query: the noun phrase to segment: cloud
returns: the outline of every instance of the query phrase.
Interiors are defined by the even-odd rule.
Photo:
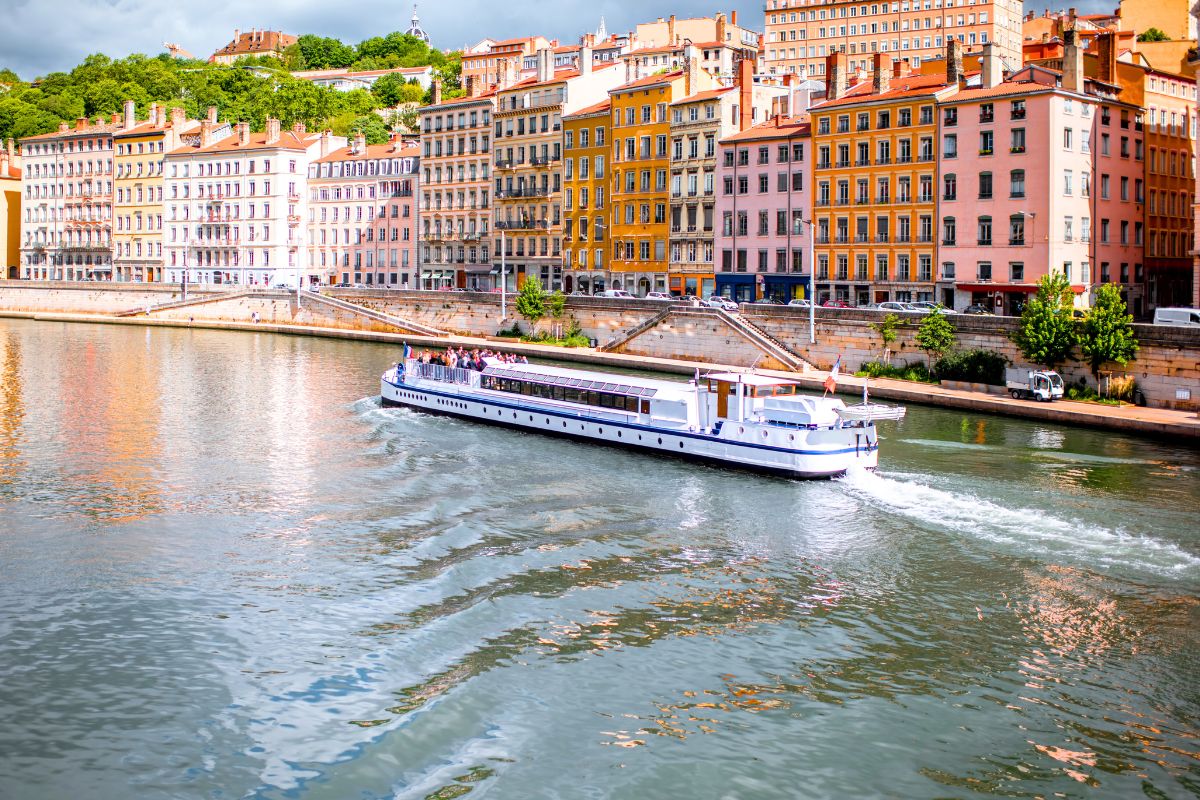
[[[412,5],[391,0],[358,0],[352,3],[331,3],[326,0],[258,0],[250,5],[241,0],[205,0],[198,2],[151,0],[0,0],[0,17],[7,24],[0,38],[0,67],[10,67],[27,79],[53,71],[70,69],[90,53],[100,52],[118,59],[135,51],[152,55],[164,51],[163,42],[173,42],[202,59],[232,39],[234,29],[266,28],[295,34],[312,33],[336,37],[349,43],[408,27]],[[631,30],[637,22],[670,15],[697,16],[737,10],[740,23],[761,30],[764,20],[762,0],[738,0],[720,7],[689,0],[644,0],[636,4],[623,0],[571,0],[499,2],[492,0],[446,0],[419,4],[420,21],[440,49],[456,49],[486,37],[501,38],[538,34],[574,43],[583,32],[594,30],[604,15],[609,32]],[[1113,0],[1082,0],[1076,4],[1082,14],[1109,10]]]

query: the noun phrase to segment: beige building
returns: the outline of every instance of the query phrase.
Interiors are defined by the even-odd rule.
[[[114,280],[157,282],[163,280],[163,170],[165,154],[180,146],[182,134],[198,131],[200,122],[186,120],[183,108],[172,109],[169,119],[164,108],[152,104],[147,121],[137,122],[133,101],[126,101],[120,129],[114,133],[113,267]],[[216,108],[209,111],[215,119]]]
[[[245,57],[264,56],[281,58],[286,49],[297,42],[297,37],[280,32],[254,29],[246,34],[235,28],[233,39],[226,45],[215,52],[209,59],[210,63],[233,64],[237,59]]]
[[[503,244],[508,286],[519,287],[529,275],[538,277],[547,289],[563,288],[563,117],[603,100],[620,79],[621,71],[613,66],[593,70],[591,55],[585,47],[579,56],[580,70],[553,70],[553,52],[547,47],[540,52],[537,75],[498,92],[494,124],[494,227]]]
[[[494,248],[491,229],[492,173],[492,121],[496,100],[493,92],[479,96],[454,99],[424,107],[420,112],[421,141],[420,250],[420,288],[452,287],[488,291],[494,286],[492,255]]]
[[[798,74],[807,78],[825,79],[825,57],[838,52],[846,54],[850,71],[869,72],[873,53],[888,53],[893,60],[907,61],[911,69],[918,70],[922,61],[941,56],[950,38],[960,42],[967,51],[979,50],[987,42],[997,45],[997,55],[1015,65],[1021,63],[1022,27],[1022,3],[1018,0],[907,0],[865,3],[840,0],[819,3],[814,0],[766,0],[763,72]]]

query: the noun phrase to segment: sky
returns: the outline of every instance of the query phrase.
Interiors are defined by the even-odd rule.
[[[409,27],[412,3],[393,0],[355,0],[343,3],[319,0],[200,0],[0,0],[0,67],[12,68],[24,79],[71,68],[89,53],[102,52],[115,58],[138,52],[153,55],[163,51],[163,42],[174,42],[198,57],[206,57],[232,39],[234,29],[265,28],[295,34],[313,33],[335,37],[349,43]],[[723,6],[690,0],[583,0],[442,0],[419,3],[420,21],[440,49],[457,49],[487,36],[501,38],[537,34],[574,43],[583,32],[595,30],[602,15],[610,32],[632,29],[636,23],[662,16],[708,16],[737,9],[740,23],[761,31],[764,19],[763,0],[727,0]],[[1074,0],[1080,14],[1112,10],[1118,0]],[[1031,4],[1027,7],[1040,13],[1047,4]]]

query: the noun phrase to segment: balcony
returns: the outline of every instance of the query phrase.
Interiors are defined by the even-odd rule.
[[[497,170],[506,170],[514,168],[514,161],[511,159],[495,159],[494,165]]]
[[[887,156],[884,156],[877,159],[876,165],[891,165],[891,158]]]
[[[890,203],[890,198],[886,196],[883,196],[875,198],[875,203],[881,205],[885,205]]]

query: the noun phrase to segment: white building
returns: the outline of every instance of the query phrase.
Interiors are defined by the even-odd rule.
[[[407,81],[416,81],[423,90],[428,90],[433,79],[433,66],[421,66],[419,67],[402,67],[382,70],[352,71],[345,69],[313,70],[291,72],[292,77],[309,81],[319,86],[330,87],[340,91],[350,91],[356,89],[370,90],[379,78],[393,73]]]
[[[310,275],[305,237],[308,197],[306,182],[310,162],[347,143],[345,137],[307,133],[301,124],[282,132],[278,120],[268,119],[264,133],[251,133],[246,122],[233,127],[205,121],[198,134],[181,137],[186,144],[167,154],[164,187],[166,277],[171,283],[186,280],[197,283],[260,285],[285,281],[294,283],[300,275]]]
[[[113,134],[121,126],[115,114],[113,120],[94,123],[86,118],[79,118],[73,128],[63,121],[57,131],[20,140],[23,158],[21,232],[22,274],[24,278],[38,280],[111,280],[112,264]]]

